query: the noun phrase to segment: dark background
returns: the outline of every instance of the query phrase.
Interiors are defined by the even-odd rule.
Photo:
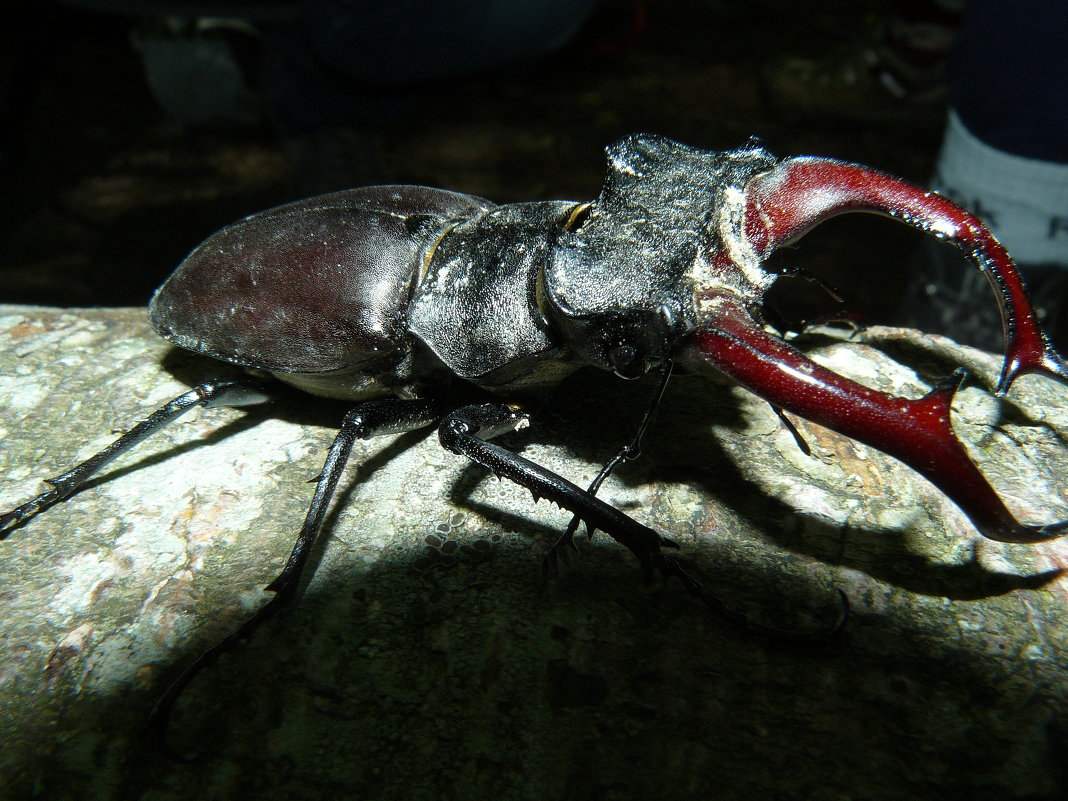
[[[867,41],[884,12],[878,2],[826,2],[667,0],[642,4],[610,1],[565,50],[535,65],[430,87],[411,115],[383,126],[385,181],[427,184],[483,195],[499,202],[556,198],[580,200],[595,197],[601,184],[604,145],[631,131],[649,131],[712,150],[736,147],[755,134],[777,155],[818,154],[860,161],[923,183],[930,174],[940,139],[944,109],[937,104],[917,108],[889,102],[872,116],[843,99],[840,111],[807,108],[803,98],[773,98],[762,88],[761,73],[787,54],[831,57]],[[0,301],[68,306],[140,305],[191,248],[218,227],[247,214],[303,195],[280,137],[268,122],[225,130],[188,126],[164,112],[148,87],[141,57],[130,39],[156,22],[135,16],[63,4],[25,3],[29,20],[0,32],[0,86],[3,90]],[[787,257],[832,281],[847,298],[847,305],[873,322],[891,322],[918,236],[893,222],[858,214],[826,223]],[[252,92],[258,82],[258,46],[251,36],[232,38]],[[806,282],[784,281],[777,290],[788,308],[792,298],[824,299]],[[787,317],[809,313],[785,308]]]

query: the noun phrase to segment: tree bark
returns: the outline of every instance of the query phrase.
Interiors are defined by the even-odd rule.
[[[237,626],[266,596],[262,591],[286,559],[343,407],[304,396],[259,408],[194,412],[121,459],[76,495],[19,527],[0,546],[0,729],[0,797],[14,799],[599,799],[943,799],[946,790],[975,799],[1064,798],[1068,746],[1068,579],[1051,572],[1068,566],[1068,542],[1010,545],[983,540],[955,507],[920,476],[876,451],[794,418],[813,455],[803,455],[766,403],[725,382],[679,375],[672,383],[639,459],[625,466],[601,490],[605,498],[679,543],[687,567],[730,608],[785,630],[812,630],[835,620],[837,587],[848,596],[852,613],[841,636],[827,646],[803,647],[741,631],[687,595],[678,582],[644,581],[628,552],[598,533],[557,580],[541,585],[539,562],[567,524],[568,515],[440,449],[435,436],[403,435],[358,443],[298,602],[192,683],[175,712],[169,740],[194,762],[177,764],[146,743],[140,731],[157,696],[187,661]],[[235,374],[231,367],[176,351],[151,334],[142,310],[62,310],[0,306],[0,510],[40,493],[40,481],[70,467],[197,381]],[[955,426],[1010,507],[1028,523],[1068,518],[1068,390],[1043,378],[1023,378],[1006,401],[990,396],[1000,360],[941,338],[875,327],[853,341],[823,328],[797,341],[821,363],[875,387],[914,397],[961,363],[975,376],[955,405]],[[502,442],[582,485],[632,435],[653,385],[580,374],[530,405],[532,426]]]

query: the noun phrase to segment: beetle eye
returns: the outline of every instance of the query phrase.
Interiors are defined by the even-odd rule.
[[[620,377],[626,379],[637,379],[644,373],[644,362],[636,348],[628,344],[621,344],[610,349],[607,354],[607,360],[614,372]]]

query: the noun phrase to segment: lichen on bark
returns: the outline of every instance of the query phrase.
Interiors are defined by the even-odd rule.
[[[540,584],[539,561],[567,522],[566,514],[444,452],[433,437],[406,435],[358,444],[299,603],[195,681],[180,704],[170,732],[175,747],[199,755],[192,765],[175,764],[143,742],[140,730],[159,691],[184,663],[247,616],[287,554],[342,408],[309,400],[264,408],[196,412],[124,458],[77,495],[22,526],[0,545],[0,729],[0,796],[5,798],[508,799],[581,798],[941,798],[948,787],[972,798],[1056,798],[1065,793],[1068,579],[1049,574],[1068,563],[1068,544],[1008,545],[983,540],[949,501],[913,472],[872,450],[795,418],[814,455],[805,457],[765,403],[728,383],[681,375],[672,384],[641,458],[604,486],[604,497],[679,542],[688,565],[732,607],[779,626],[809,628],[834,618],[836,587],[848,594],[853,613],[842,637],[827,647],[800,649],[740,632],[693,601],[676,583],[645,583],[628,554],[600,533],[555,583]],[[7,508],[196,380],[218,377],[230,368],[174,351],[151,335],[141,310],[70,311],[0,306],[0,507]],[[976,376],[955,407],[955,425],[1012,509],[1030,522],[1068,517],[1068,392],[1043,378],[1024,378],[1005,402],[989,396],[999,362],[992,356],[908,331],[872,329],[853,341],[822,330],[798,340],[818,361],[879,388],[914,395],[961,363]],[[531,406],[533,425],[507,443],[582,484],[635,426],[650,388],[584,373]]]

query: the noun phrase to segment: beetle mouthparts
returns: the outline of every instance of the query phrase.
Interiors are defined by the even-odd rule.
[[[866,387],[819,365],[797,349],[766,332],[740,308],[734,308],[729,319],[722,317],[714,327],[693,332],[680,359],[687,365],[713,367],[776,406],[891,455],[923,475],[959,506],[986,538],[1007,542],[1037,542],[1059,537],[1068,530],[1064,522],[1032,527],[1018,522],[974,463],[953,431],[949,415],[952,398],[966,375],[960,369],[917,400],[898,397]]]
[[[1035,527],[1019,523],[972,461],[951,428],[950,404],[966,373],[959,369],[920,399],[908,399],[873,390],[818,365],[794,347],[766,332],[749,310],[735,298],[722,294],[699,299],[703,312],[701,326],[688,339],[679,358],[692,365],[716,368],[770,403],[885,452],[924,475],[963,510],[985,537],[1006,542],[1036,542],[1056,538],[1068,532],[1068,520]],[[821,158],[791,158],[750,180],[745,189],[744,238],[761,260],[781,245],[797,239],[820,222],[843,212],[862,211],[884,214],[956,244],[991,284],[1000,308],[1006,340],[1006,355],[995,394],[1004,395],[1019,376],[1035,372],[1068,384],[1068,367],[1041,327],[1018,272],[1007,252],[978,219],[946,198],[866,167]]]
[[[865,166],[814,157],[786,159],[771,170],[754,177],[746,187],[745,237],[763,259],[778,247],[799,238],[821,222],[839,214],[860,211],[890,216],[935,236],[952,241],[987,279],[992,288],[1001,313],[1006,341],[1005,361],[997,386],[997,395],[1004,395],[1018,376],[1036,372],[1068,384],[1068,366],[1042,330],[1020,275],[1007,251],[977,217],[942,196]]]

